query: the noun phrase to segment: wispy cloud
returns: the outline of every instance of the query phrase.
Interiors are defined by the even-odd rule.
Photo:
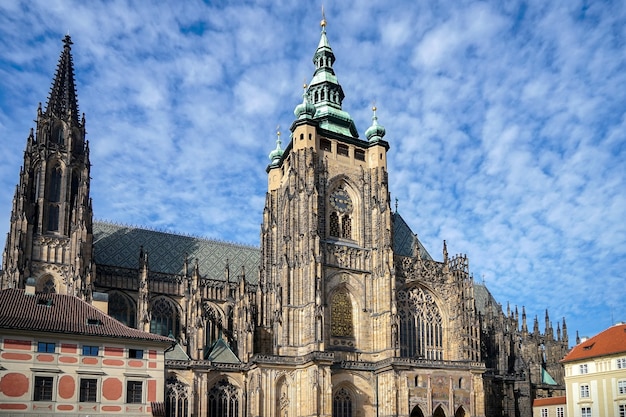
[[[524,306],[531,317],[549,308],[552,319],[567,318],[570,329],[593,335],[616,320],[625,320],[623,264],[626,260],[626,167],[626,56],[626,10],[619,1],[590,3],[530,1],[394,2],[388,5],[356,0],[334,4],[326,10],[329,38],[337,59],[335,69],[346,94],[344,108],[352,115],[362,135],[371,122],[371,104],[375,101],[390,144],[389,164],[392,198],[399,198],[399,211],[435,257],[440,258],[442,240],[447,240],[450,252],[466,252],[477,280],[483,279],[500,302]],[[114,2],[12,2],[0,4],[0,134],[3,138],[5,161],[0,168],[0,232],[7,233],[12,198],[24,146],[39,101],[45,103],[64,34],[71,31],[80,109],[86,113],[92,164],[92,195],[97,218],[257,245],[266,185],[267,154],[274,148],[275,127],[280,124],[284,139],[301,98],[301,83],[313,75],[312,56],[319,39],[320,10],[294,1],[268,2],[183,2],[167,4]]]

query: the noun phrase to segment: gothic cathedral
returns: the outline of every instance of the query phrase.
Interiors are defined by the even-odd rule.
[[[128,326],[175,338],[177,346],[166,354],[166,408],[170,416],[286,417],[307,416],[344,417],[402,416],[409,417],[532,416],[532,399],[564,392],[561,359],[569,349],[565,321],[554,332],[546,311],[545,334],[539,331],[537,319],[531,332],[523,310],[521,328],[517,309],[504,311],[484,286],[473,281],[465,255],[449,256],[444,241],[441,261],[434,260],[390,202],[387,166],[388,141],[373,108],[372,124],[361,138],[350,115],[343,109],[344,93],[333,68],[335,60],[323,20],[320,41],[313,57],[314,74],[294,112],[288,143],[283,147],[279,136],[267,167],[268,185],[258,248],[92,221],[89,149],[85,136],[85,116],[79,117],[70,39],[67,35],[46,107],[37,111],[36,131],[29,135],[14,200],[0,278],[1,288],[24,288],[28,280],[39,291],[72,294],[94,304],[106,302],[107,313]]]

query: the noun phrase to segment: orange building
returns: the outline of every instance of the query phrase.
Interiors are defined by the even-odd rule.
[[[127,416],[151,416],[154,403],[164,402],[164,352],[174,343],[172,339],[127,327],[87,302],[71,295],[35,293],[32,286],[25,289],[6,289],[0,291],[0,413],[23,416],[59,413],[66,415],[78,414],[91,416],[123,413]]]

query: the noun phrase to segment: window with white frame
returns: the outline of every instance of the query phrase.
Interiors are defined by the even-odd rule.
[[[541,411],[541,417],[548,417],[548,409],[546,408],[542,408]]]
[[[626,358],[618,358],[616,362],[617,362],[617,368],[620,369],[626,369]]]
[[[556,408],[556,417],[564,417],[564,407],[560,406]]]
[[[591,411],[591,407],[582,407],[581,410],[581,417],[592,417]]]
[[[580,397],[583,398],[589,398],[589,385],[581,385],[580,388]]]
[[[626,417],[626,405],[619,405],[619,410],[618,408],[619,413],[619,417]]]
[[[626,380],[622,380],[618,381],[618,393],[621,395],[626,394]]]
[[[579,367],[580,374],[587,374],[588,372],[588,365],[586,364],[581,364]]]

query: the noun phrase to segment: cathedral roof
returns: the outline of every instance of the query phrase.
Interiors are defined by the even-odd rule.
[[[73,63],[71,51],[72,40],[67,34],[63,40],[64,47],[59,60],[54,80],[51,87],[45,112],[46,115],[62,118],[69,116],[72,120],[78,124],[78,110],[77,97],[75,85]]]
[[[393,240],[393,247],[395,255],[410,257],[414,256],[414,249],[417,245],[419,248],[421,258],[427,260],[433,260],[433,259],[414,233],[398,212],[393,213],[393,225],[394,229]]]
[[[569,362],[616,354],[626,353],[626,324],[621,323],[608,328],[595,336],[575,346],[562,360],[562,362]]]
[[[133,269],[139,269],[139,256],[141,248],[148,253],[149,270],[167,274],[182,275],[184,271],[184,261],[186,256],[191,264],[194,259],[198,259],[199,269],[201,276],[212,279],[225,280],[224,270],[228,264],[232,276],[240,275],[242,266],[245,268],[246,277],[248,282],[256,283],[258,279],[258,271],[260,259],[260,251],[257,247],[247,246],[195,237],[174,234],[128,226],[117,225],[105,222],[94,222],[93,227],[95,260],[97,264]]]
[[[30,331],[120,338],[158,342],[170,344],[174,342],[172,339],[162,336],[127,327],[90,304],[75,296],[60,294],[28,294],[22,289],[6,289],[0,291],[0,329],[25,330]]]
[[[241,363],[241,362],[230,348],[226,342],[220,337],[210,348],[206,359],[212,362],[223,363]]]

